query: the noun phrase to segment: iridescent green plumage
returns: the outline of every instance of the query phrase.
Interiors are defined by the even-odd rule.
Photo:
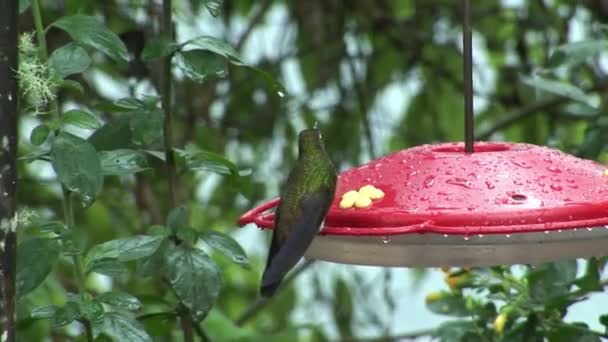
[[[296,164],[290,173],[281,194],[281,201],[276,212],[275,221],[275,226],[267,264],[262,280],[261,293],[265,296],[270,296],[275,292],[284,276],[301,258],[317,233],[333,200],[335,192],[337,177],[335,168],[326,152],[318,129],[307,129],[299,133],[299,155]]]

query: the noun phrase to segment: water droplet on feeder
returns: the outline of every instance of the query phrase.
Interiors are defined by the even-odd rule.
[[[390,242],[390,238],[388,236],[384,236],[382,237],[382,241],[384,244],[388,244]]]
[[[479,239],[480,238],[483,238],[485,236],[482,234],[478,234]]]
[[[553,165],[552,165],[548,167],[547,166],[547,170],[554,173],[561,173],[561,169],[560,169],[557,167]]]
[[[590,228],[586,228],[588,232],[589,231],[592,231],[592,228],[588,227]]]
[[[555,191],[560,191],[564,188],[558,184],[551,184],[550,188]]]
[[[532,167],[532,166],[528,164],[524,161],[516,160],[511,160],[512,163],[517,166],[522,168],[526,168],[527,169]]]
[[[545,234],[549,234],[549,231],[547,230],[544,231]]]
[[[443,237],[446,238],[448,237],[448,234],[443,234]],[[606,228],[608,229],[608,225]]]
[[[471,183],[471,182],[465,179],[461,178],[452,178],[447,180],[446,179],[446,183],[452,185],[458,186],[466,188],[472,188]]]
[[[469,236],[465,236],[463,237],[465,241],[467,241],[471,238]]]
[[[506,238],[510,238],[512,236],[510,234],[506,234],[505,236]]]
[[[432,176],[428,176],[424,181],[423,184],[425,188],[431,188],[433,185],[435,180],[435,176],[431,175]]]

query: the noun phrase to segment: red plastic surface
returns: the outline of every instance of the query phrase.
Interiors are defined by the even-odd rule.
[[[608,176],[604,175],[605,166],[592,161],[578,158],[553,149],[527,144],[477,142],[473,154],[465,154],[462,142],[420,146],[396,152],[361,166],[344,171],[339,176],[335,199],[326,218],[321,234],[340,235],[389,235],[426,232],[463,235],[478,234],[510,234],[522,232],[554,230],[608,225]],[[371,207],[362,209],[342,209],[338,206],[343,193],[370,184],[384,191],[385,197],[374,202]],[[244,214],[239,221],[240,226],[253,222],[263,228],[272,228],[274,215],[267,211],[279,203],[277,198]]]

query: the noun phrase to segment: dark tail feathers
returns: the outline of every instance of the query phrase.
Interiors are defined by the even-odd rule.
[[[266,284],[262,284],[260,288],[260,294],[264,297],[268,298],[273,296],[279,287],[281,283],[279,282],[273,282],[275,283]]]

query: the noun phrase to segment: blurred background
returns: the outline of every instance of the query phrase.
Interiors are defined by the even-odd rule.
[[[177,146],[192,145],[227,156],[250,175],[236,179],[208,172],[180,175],[179,197],[190,206],[192,224],[197,230],[216,229],[232,234],[246,250],[254,266],[248,271],[218,257],[226,279],[219,301],[204,325],[221,342],[224,330],[251,329],[285,341],[294,336],[348,341],[425,334],[447,318],[428,311],[424,299],[429,292],[447,288],[441,270],[363,267],[318,262],[304,270],[288,288],[240,329],[229,322],[237,319],[256,298],[270,235],[251,226],[238,229],[236,219],[251,207],[276,196],[297,155],[297,132],[316,123],[322,129],[325,145],[338,170],[344,170],[396,150],[427,143],[463,140],[461,1],[445,0],[304,0],[225,0],[174,0],[174,14],[177,42],[208,34],[228,41],[241,55],[243,60],[270,73],[284,84],[287,92],[282,95],[264,85],[264,80],[242,68],[231,67],[227,74],[201,84],[191,81],[177,70],[175,85]],[[608,61],[606,53],[573,65],[552,65],[551,51],[562,44],[607,36],[608,0],[492,0],[473,2],[474,93],[476,138],[483,140],[524,142],[554,147],[576,155],[604,162],[608,124],[605,119]],[[80,12],[97,16],[124,40],[133,60],[124,68],[93,54],[94,66],[76,79],[86,86],[86,95],[64,90],[60,94],[63,110],[83,106],[109,121],[113,116],[98,104],[130,96],[156,95],[157,71],[139,58],[147,41],[157,33],[161,10],[159,1],[127,0],[42,1],[46,23],[62,15]],[[77,217],[78,226],[86,227],[88,245],[141,231],[148,225],[163,222],[167,206],[163,171],[150,171],[127,177],[109,177],[97,202]],[[19,205],[41,212],[59,212],[61,191],[48,162],[20,163]],[[588,105],[536,90],[521,82],[520,76],[545,76],[577,86],[588,97]],[[597,295],[572,307],[565,320],[581,320],[600,331],[597,316],[608,306],[608,295]],[[32,305],[60,299],[64,290],[58,284],[67,282],[71,274],[61,265],[28,299]],[[133,292],[152,295],[161,288],[137,278],[113,279],[99,275],[88,280],[93,289],[111,288],[116,281]],[[28,136],[41,117],[23,114],[21,154],[29,152]],[[50,50],[65,44],[65,34],[53,28],[48,33]],[[33,340],[48,333],[46,323],[38,322],[29,329]],[[21,33],[34,30],[30,14],[21,15]]]

